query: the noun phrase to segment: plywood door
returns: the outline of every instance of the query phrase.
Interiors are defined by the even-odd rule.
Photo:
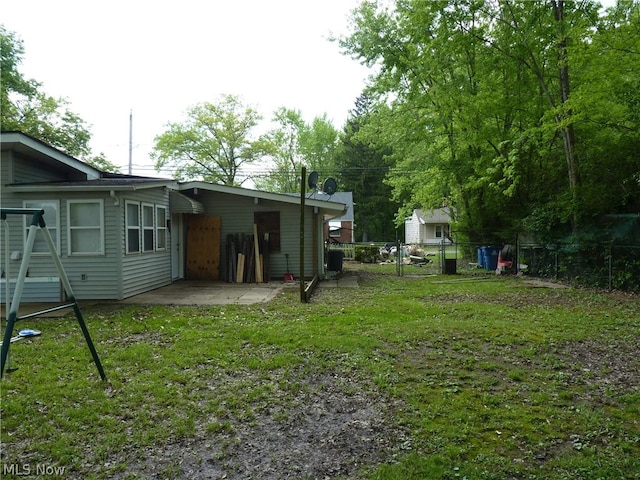
[[[191,280],[196,280],[219,281],[220,252],[220,242],[221,220],[219,216],[189,215],[187,221],[187,249],[185,278]]]

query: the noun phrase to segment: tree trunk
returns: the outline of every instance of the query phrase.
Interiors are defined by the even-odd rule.
[[[564,22],[564,0],[551,0],[558,29],[558,75],[561,98],[561,110],[555,117],[561,131],[567,165],[570,191],[572,196],[573,203],[572,208],[572,226],[575,233],[578,221],[578,187],[580,183],[579,168],[579,161],[576,154],[576,139],[573,125],[571,121],[572,113],[571,109],[564,108],[570,97],[570,91],[569,70],[567,54],[567,40]]]

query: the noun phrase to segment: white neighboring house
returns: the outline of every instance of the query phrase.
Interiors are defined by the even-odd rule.
[[[412,216],[405,219],[405,243],[410,244],[441,244],[443,241],[448,244],[451,243],[450,230],[451,216],[448,208],[440,208],[424,212],[419,209],[414,209]]]

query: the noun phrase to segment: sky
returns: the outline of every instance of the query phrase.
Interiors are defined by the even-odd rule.
[[[92,136],[91,147],[94,154],[102,153],[124,173],[128,173],[131,113],[133,174],[158,176],[150,157],[154,137],[164,132],[167,122],[184,122],[189,107],[201,102],[216,102],[224,93],[239,96],[244,104],[254,107],[265,119],[260,128],[266,129],[273,112],[280,107],[299,110],[306,122],[325,113],[336,129],[341,130],[349,111],[364,88],[369,71],[355,60],[342,54],[338,45],[327,38],[349,34],[349,15],[359,0],[187,0],[175,1],[118,0],[89,2],[85,0],[22,0],[18,2],[2,2],[0,22],[23,41],[24,53],[20,71],[25,77],[42,83],[42,91],[50,96],[67,98],[70,109],[88,123]]]

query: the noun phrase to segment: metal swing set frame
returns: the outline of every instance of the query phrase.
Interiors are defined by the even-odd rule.
[[[5,258],[7,266],[5,270],[5,279],[7,287],[7,302],[9,297],[9,286],[10,282],[8,270],[9,234],[7,216],[12,214],[19,215],[31,215],[31,220],[20,267],[13,294],[11,304],[7,306],[7,320],[0,352],[0,379],[3,375],[8,362],[9,349],[11,342],[15,323],[21,320],[72,307],[102,381],[106,380],[106,376],[98,355],[93,343],[66,273],[57,253],[50,233],[46,226],[43,216],[45,210],[37,209],[17,209],[0,209],[0,220],[5,221]],[[38,229],[40,229],[46,242],[62,283],[68,303],[48,309],[18,317],[18,311],[29,264]]]

